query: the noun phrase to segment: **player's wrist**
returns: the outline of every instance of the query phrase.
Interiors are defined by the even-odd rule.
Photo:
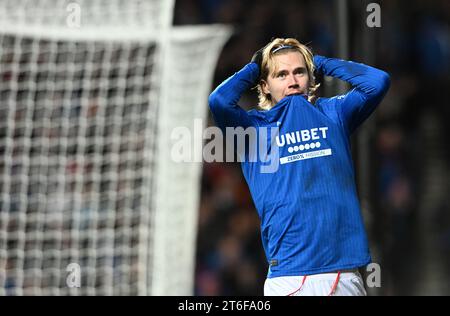
[[[315,69],[319,71],[321,71],[324,60],[325,62],[325,57],[320,55],[314,55],[313,57],[313,61]]]
[[[254,84],[256,85],[260,82],[261,78],[261,74],[263,57],[263,52],[265,48],[265,46],[264,46],[254,53],[252,57],[250,62],[256,64],[257,66],[257,75],[255,79]]]
[[[263,54],[263,49],[265,48],[262,48],[253,54],[253,55],[251,59],[251,62],[256,64],[258,67],[259,72],[261,69]]]

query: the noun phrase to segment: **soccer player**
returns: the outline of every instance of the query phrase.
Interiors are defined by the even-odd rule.
[[[372,262],[356,190],[355,175],[350,146],[350,136],[375,109],[387,92],[390,82],[389,75],[385,72],[363,64],[315,55],[306,46],[291,38],[285,39],[277,38],[253,55],[252,61],[217,87],[209,99],[209,105],[217,125],[224,130],[228,127],[254,128],[259,131],[265,128],[278,128],[275,139],[268,132],[267,151],[276,147],[279,160],[278,168],[271,172],[261,172],[261,165],[265,162],[242,160],[241,166],[261,221],[261,236],[269,267],[264,289],[264,295],[366,295],[362,278],[357,269]],[[341,79],[351,84],[352,88],[348,93],[330,98],[317,98],[315,94],[316,86],[314,72]],[[257,84],[259,95],[258,109],[247,111],[239,107],[238,102],[242,94]]]

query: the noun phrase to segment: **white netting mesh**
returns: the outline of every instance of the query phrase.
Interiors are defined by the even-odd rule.
[[[16,35],[11,24],[7,32],[0,32],[0,295],[56,295],[79,294],[93,295],[126,294],[192,294],[196,218],[200,164],[176,164],[171,161],[169,144],[171,129],[177,126],[192,126],[193,118],[205,118],[207,97],[217,56],[229,32],[222,27],[202,28],[163,28],[112,40],[109,32],[102,41],[102,30],[97,28],[95,39],[89,34],[81,31],[65,39],[47,35],[58,28],[47,25],[49,32],[37,35],[23,30],[22,26],[30,22],[25,18]],[[66,269],[72,262],[80,266],[81,288],[68,288]],[[81,9],[90,12],[108,6],[120,11],[124,1],[91,1],[97,4]],[[16,8],[12,1],[0,1],[1,8]],[[117,14],[103,20],[122,24]],[[127,1],[131,13],[140,1]],[[34,1],[43,4],[68,2],[67,1]],[[19,4],[31,5],[29,1],[14,1]],[[148,1],[160,4],[167,1]]]
[[[157,33],[171,25],[173,5],[175,1],[169,0],[164,1],[160,0],[0,0],[0,26],[3,32],[19,32],[35,34],[44,31],[43,36],[47,36],[58,33],[62,35],[78,31],[84,31],[84,35],[89,37],[88,32],[103,33],[99,36],[115,36],[114,32],[121,32],[121,30],[132,30],[139,33]],[[134,36],[129,31],[128,36]]]
[[[2,232],[7,232],[8,264],[12,265],[4,284],[5,288],[45,288],[58,282],[64,284],[65,267],[73,261],[84,267],[82,283],[89,288],[100,287],[100,293],[114,290],[111,286],[115,281],[134,287],[138,281],[138,250],[134,245],[144,241],[139,240],[139,225],[145,225],[151,205],[149,193],[144,190],[144,184],[149,185],[152,174],[150,170],[153,157],[144,157],[145,150],[153,147],[154,138],[145,136],[155,134],[156,100],[149,99],[154,69],[155,45],[125,45],[98,43],[53,42],[5,36],[1,38],[2,43],[0,74],[3,80],[0,85],[1,121],[0,147],[4,158],[1,163],[2,203]],[[117,288],[118,293],[136,293],[130,288]],[[55,289],[54,294],[61,294]]]

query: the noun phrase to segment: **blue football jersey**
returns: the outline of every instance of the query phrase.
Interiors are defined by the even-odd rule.
[[[307,275],[356,268],[367,265],[371,260],[368,243],[357,195],[354,167],[351,155],[350,136],[355,130],[373,111],[383,98],[389,86],[389,77],[385,72],[363,64],[315,55],[314,59],[315,67],[326,75],[339,78],[350,83],[353,87],[347,94],[329,98],[319,98],[313,105],[302,95],[287,96],[269,110],[261,111],[256,110],[246,111],[237,105],[242,93],[253,86],[259,72],[257,64],[251,63],[225,81],[210,95],[209,104],[217,125],[223,129],[233,127],[254,128],[258,135],[256,143],[265,142],[264,152],[258,152],[258,159],[254,159],[245,152],[241,166],[261,221],[261,232],[262,242],[269,265],[268,277]]]

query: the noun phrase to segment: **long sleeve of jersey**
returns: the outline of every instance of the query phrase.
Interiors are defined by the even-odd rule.
[[[242,94],[253,86],[255,83],[259,73],[258,65],[254,63],[250,63],[226,80],[212,92],[209,98],[209,105],[216,123],[220,128],[241,126],[245,128],[254,125],[254,121],[245,110],[238,106],[238,102]]]
[[[388,74],[381,70],[359,63],[332,58],[328,58],[317,55],[314,58],[314,63],[317,70],[328,76],[338,78],[351,84],[352,88],[347,94],[334,98],[334,104],[347,131],[350,134],[370,115],[381,101],[388,89],[390,84],[390,78]]]

